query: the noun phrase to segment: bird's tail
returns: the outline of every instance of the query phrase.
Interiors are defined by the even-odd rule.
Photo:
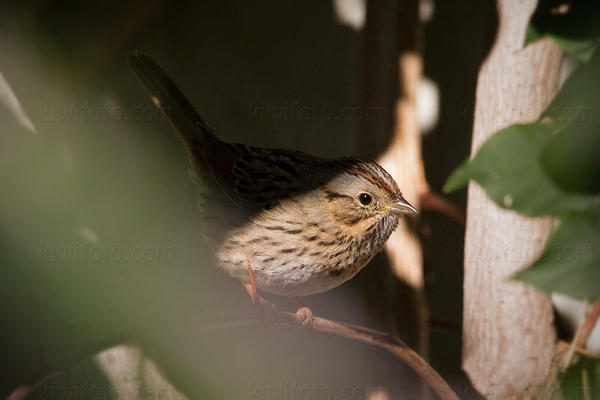
[[[153,101],[166,116],[188,148],[207,148],[207,142],[219,141],[212,131],[206,124],[191,104],[162,68],[150,57],[138,51],[128,52],[127,58],[129,66],[136,74],[150,95]]]

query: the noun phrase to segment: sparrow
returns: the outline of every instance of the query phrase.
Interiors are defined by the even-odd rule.
[[[324,158],[293,150],[263,148],[221,141],[165,72],[154,60],[140,52],[130,52],[128,56],[128,63],[150,95],[152,100],[168,119],[188,151],[191,175],[198,188],[198,199],[203,236],[218,266],[234,278],[238,279],[256,296],[256,288],[272,294],[295,297],[311,295],[329,290],[352,278],[381,250],[403,215],[417,213],[416,209],[405,200],[395,180],[378,163],[359,157]]]

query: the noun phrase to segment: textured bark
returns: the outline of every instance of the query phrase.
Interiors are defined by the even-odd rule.
[[[530,286],[509,280],[511,275],[530,264],[540,252],[551,227],[551,220],[527,218],[501,208],[491,201],[479,186],[472,183],[469,187],[465,253],[463,366],[477,390],[489,398],[495,399],[526,392],[532,395],[548,385],[551,376],[555,337],[550,299]],[[558,83],[561,51],[549,41],[542,41],[523,48],[525,32],[530,17],[536,6],[537,0],[498,0],[499,29],[493,49],[480,70],[477,89],[472,150],[473,156],[488,137],[498,130],[514,123],[534,121],[553,97]]]

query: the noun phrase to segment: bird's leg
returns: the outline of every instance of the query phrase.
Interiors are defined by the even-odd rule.
[[[243,283],[244,288],[245,288],[252,300],[254,304],[259,306],[262,311],[265,321],[279,321],[280,319],[275,305],[259,296],[256,287],[251,265],[249,260],[247,257],[247,263],[249,278],[249,283]]]
[[[251,297],[254,304],[258,304],[260,302],[260,298],[257,291],[250,261],[248,257],[246,257],[247,259],[247,264],[249,279],[249,283],[245,284],[244,285],[250,296]]]
[[[293,297],[299,305],[298,309],[295,314],[302,319],[302,325],[305,327],[315,328],[315,322],[313,314],[310,308],[306,302],[300,297]]]

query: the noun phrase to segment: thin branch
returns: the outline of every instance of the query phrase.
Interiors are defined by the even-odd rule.
[[[464,210],[453,204],[438,194],[432,191],[428,187],[428,189],[420,193],[420,204],[422,209],[428,209],[440,212],[441,213],[463,225],[465,225],[466,219],[466,214]]]
[[[581,332],[579,338],[577,342],[577,347],[585,348],[592,331],[596,325],[600,316],[600,299],[593,304],[591,309],[587,315],[584,323],[581,328]]]
[[[589,385],[588,370],[584,368],[582,371],[582,386],[583,396],[584,400],[591,400],[590,388]]]
[[[584,356],[591,358],[600,360],[600,354],[591,351],[581,347],[575,347],[574,350],[576,354]],[[558,340],[557,343],[559,353],[565,353],[570,349],[571,345],[572,344],[563,340]]]
[[[417,353],[399,340],[386,333],[357,325],[340,322],[312,316],[312,324],[306,326],[306,316],[302,315],[299,311],[295,313],[278,311],[274,308],[273,304],[259,296],[253,298],[260,307],[266,307],[276,313],[276,319],[270,322],[274,324],[288,325],[317,331],[357,341],[384,349],[396,356],[416,372],[430,387],[442,400],[458,400],[459,398],[444,379]],[[244,324],[250,322],[246,320]]]
[[[358,341],[363,343],[372,345],[386,350],[391,353],[404,362],[416,372],[430,387],[442,400],[458,400],[458,397],[447,383],[420,355],[410,348],[404,343],[386,333],[365,327],[334,321],[319,317],[312,317],[312,324],[307,328],[306,323],[306,317],[299,313],[295,313],[276,311],[278,321],[271,321],[275,323],[285,324],[331,334],[337,336]],[[259,296],[256,300],[262,307],[274,307],[271,303]]]
[[[578,346],[585,322],[583,319],[578,325],[576,329],[572,340],[571,341],[569,348],[565,355],[563,359],[562,369],[565,370],[570,366],[573,360],[575,353],[576,348],[583,346]],[[588,305],[587,299],[584,303],[584,315],[587,315]]]
[[[458,397],[443,378],[421,357],[414,351],[405,344],[396,340],[391,336],[382,332],[374,331],[370,329],[358,326],[346,324],[318,317],[314,317],[313,324],[314,330],[357,341],[384,349],[391,353],[404,362],[426,381],[429,386],[436,392],[441,399],[448,399],[458,400]],[[296,313],[284,312],[278,312],[281,319],[281,323],[299,327],[303,327],[304,318]]]

